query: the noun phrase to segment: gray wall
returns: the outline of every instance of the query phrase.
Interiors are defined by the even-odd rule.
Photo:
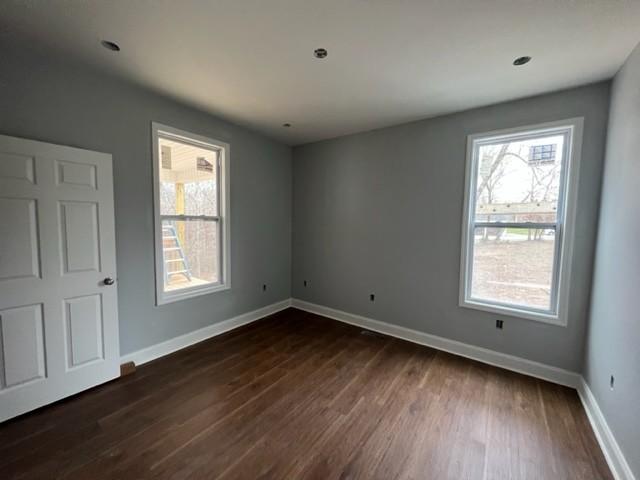
[[[289,297],[291,288],[291,148],[150,92],[91,71],[64,65],[64,61],[22,49],[0,52],[0,133],[111,153],[113,157],[114,170],[119,309],[121,353],[125,354],[205,326]],[[231,261],[232,289],[159,307],[154,306],[154,273],[151,129],[152,120],[231,143],[231,209],[232,257]],[[262,291],[262,283],[268,284],[267,292]]]
[[[638,46],[613,81],[599,228],[593,285],[590,322],[585,359],[585,377],[636,477],[640,478],[640,312],[639,306],[640,286],[640,46]],[[615,387],[613,391],[608,387],[611,374],[615,375]]]
[[[300,299],[579,372],[582,364],[609,97],[609,82],[561,92],[302,146],[294,148],[293,247],[293,296]],[[568,326],[561,327],[458,307],[459,274],[466,140],[468,134],[563,119],[584,116],[585,126],[579,186],[579,198]],[[495,318],[506,319],[503,332],[495,329]],[[376,293],[375,304],[369,301],[370,292]],[[305,279],[310,282],[306,288],[302,284]]]

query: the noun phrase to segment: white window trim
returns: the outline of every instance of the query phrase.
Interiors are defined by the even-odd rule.
[[[532,320],[562,326],[567,326],[568,316],[570,281],[572,263],[579,174],[584,119],[580,117],[565,120],[470,135],[467,138],[467,146],[461,252],[459,303],[461,307]],[[570,139],[567,146],[567,164],[563,166],[565,178],[562,196],[563,203],[562,220],[557,223],[562,226],[557,264],[558,269],[555,313],[539,311],[470,298],[468,288],[471,277],[471,259],[469,255],[473,235],[470,235],[475,207],[475,195],[471,196],[471,187],[475,182],[477,171],[477,163],[474,158],[474,144],[478,141],[494,141],[521,133],[525,135],[550,133],[561,128],[570,129]]]
[[[229,171],[230,147],[228,143],[195,134],[158,123],[152,122],[153,191],[154,199],[154,242],[155,266],[156,305],[161,305],[194,297],[230,289],[231,285],[230,270],[231,249],[230,214],[230,176]],[[220,241],[222,249],[220,259],[222,264],[221,273],[222,277],[220,282],[208,285],[191,287],[169,292],[164,292],[162,236],[162,225],[160,211],[160,194],[159,183],[160,179],[159,154],[159,139],[161,133],[174,137],[178,140],[198,146],[217,149],[220,153],[220,176],[219,183],[222,187],[222,192],[219,192],[219,213],[221,230]]]

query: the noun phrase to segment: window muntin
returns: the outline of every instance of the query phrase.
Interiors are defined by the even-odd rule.
[[[228,179],[226,165],[229,148],[227,144],[156,124],[153,126],[154,148],[155,200],[156,230],[156,287],[158,304],[229,288],[228,269]]]
[[[505,134],[476,135],[470,138],[468,157],[467,199],[464,231],[461,294],[461,305],[557,323],[565,322],[560,317],[563,259],[567,257],[565,237],[567,233],[567,198],[571,157],[576,125],[568,124],[545,128],[532,128]]]

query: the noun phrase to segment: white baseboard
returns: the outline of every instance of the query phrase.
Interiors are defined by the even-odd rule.
[[[594,396],[584,378],[582,377],[577,389],[580,398],[588,417],[591,425],[613,475],[616,480],[635,480],[635,477],[607,423],[605,418]]]
[[[296,308],[388,335],[471,359],[573,388],[578,388],[581,376],[577,373],[510,355],[410,329],[319,305],[297,299],[292,299],[292,306]]]
[[[221,334],[252,322],[287,308],[291,306],[291,299],[287,299],[235,317],[213,324],[192,332],[182,335],[152,346],[121,356],[121,363],[133,362],[137,365],[143,364],[207,339]]]

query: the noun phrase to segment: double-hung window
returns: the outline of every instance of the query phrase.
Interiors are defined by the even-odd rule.
[[[153,150],[156,277],[156,303],[161,304],[225,289],[230,287],[229,268],[229,144],[154,123],[152,123]]]
[[[566,121],[485,134],[471,135],[468,140],[465,207],[463,225],[460,302],[461,306],[552,323],[565,325],[578,165],[582,126],[581,118]]]

